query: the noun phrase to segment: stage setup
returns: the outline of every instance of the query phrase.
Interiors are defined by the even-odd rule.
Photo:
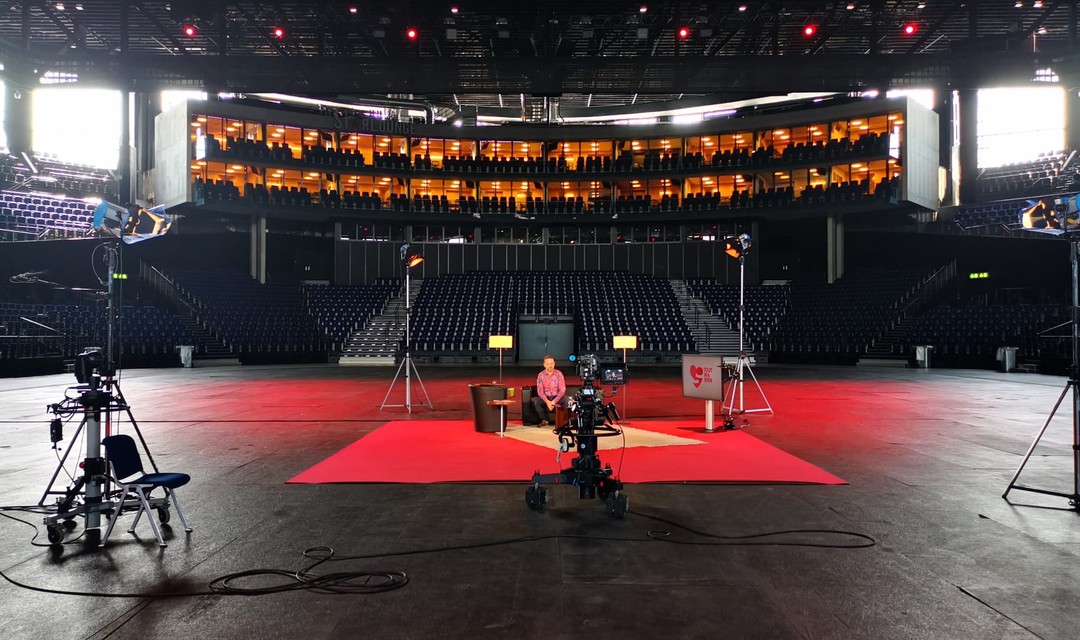
[[[1061,391],[1062,377],[966,370],[755,365],[735,409],[717,399],[712,424],[705,417],[706,399],[686,396],[679,366],[630,367],[630,378],[609,401],[629,417],[614,436],[597,438],[588,464],[578,464],[590,429],[603,433],[612,416],[603,410],[574,434],[523,424],[522,388],[536,383],[537,365],[417,366],[425,389],[403,404],[390,367],[238,366],[121,371],[123,410],[100,428],[145,439],[158,468],[191,477],[180,489],[186,526],[168,503],[154,503],[129,534],[136,513],[123,511],[104,548],[86,544],[81,515],[52,547],[41,515],[3,509],[0,608],[7,638],[200,636],[347,637],[363,633],[392,638],[614,637],[747,638],[1073,638],[1080,627],[1080,587],[1071,568],[1080,536],[1075,510],[1063,496],[1004,491]],[[47,411],[76,381],[66,374],[0,380],[0,490],[5,506],[36,504],[67,447],[74,448],[57,485],[78,474],[84,443],[75,440],[78,417],[63,423],[58,442]],[[1046,426],[1022,473],[1028,485],[1071,492],[1072,426],[1064,410]],[[489,407],[506,415],[505,429],[479,430],[469,387],[500,378],[513,395]],[[573,363],[558,362],[570,385],[583,386]],[[708,362],[694,365],[695,381],[709,378]],[[102,507],[98,525],[110,525],[111,511]],[[160,525],[161,547],[146,519]]]

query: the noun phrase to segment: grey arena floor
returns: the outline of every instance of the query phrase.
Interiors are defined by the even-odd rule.
[[[48,547],[40,515],[6,509],[0,521],[0,570],[10,581],[0,581],[0,627],[4,638],[528,638],[995,639],[1080,638],[1080,521],[1067,498],[1019,491],[1001,495],[1067,381],[1061,377],[984,371],[762,365],[756,372],[776,414],[748,417],[747,433],[847,480],[848,485],[644,484],[626,486],[632,512],[620,521],[567,487],[554,487],[547,510],[534,513],[523,504],[524,483],[289,485],[285,481],[392,419],[468,419],[467,381],[495,373],[477,368],[422,367],[436,410],[379,409],[394,370],[313,365],[124,371],[121,387],[160,468],[192,475],[181,495],[193,532],[186,535],[174,515],[161,550],[144,522],[133,536],[120,525],[105,550],[87,544],[79,526],[64,545]],[[45,408],[63,397],[71,375],[0,380],[0,504],[36,505],[56,465]],[[260,595],[203,594],[217,577],[269,568],[283,573],[233,583],[249,587],[299,583],[291,576],[315,563],[303,551],[328,546],[336,556],[365,556],[313,567],[312,574],[404,572],[408,584],[392,591],[342,594],[310,589]],[[1072,398],[1067,397],[1019,481],[1026,486],[1074,493]],[[675,370],[643,368],[634,374],[648,393],[629,396],[633,419],[701,418],[704,402],[679,396]],[[536,370],[509,366],[507,378],[524,385]],[[866,541],[836,532],[854,532],[873,539],[872,547],[840,548]]]

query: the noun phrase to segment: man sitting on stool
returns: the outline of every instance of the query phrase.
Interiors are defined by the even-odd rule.
[[[555,359],[550,355],[546,355],[543,360],[544,370],[538,374],[536,385],[536,397],[532,398],[532,403],[537,413],[541,418],[540,427],[551,426],[545,416],[550,412],[554,412],[556,406],[566,406],[566,386],[563,374],[555,368]]]

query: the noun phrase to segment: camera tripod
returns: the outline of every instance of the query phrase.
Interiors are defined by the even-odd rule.
[[[1071,509],[1080,510],[1080,319],[1077,314],[1080,310],[1080,247],[1080,242],[1072,241],[1070,245],[1070,257],[1072,276],[1072,307],[1070,311],[1072,360],[1069,372],[1069,378],[1046,420],[1030,445],[1023,459],[1002,496],[1007,499],[1012,489],[1068,498]],[[1071,493],[1028,487],[1016,484],[1019,477],[1059,409],[1070,391],[1072,395],[1072,435],[1073,481]]]
[[[526,504],[535,511],[543,511],[547,501],[547,489],[543,484],[565,484],[577,486],[581,500],[597,498],[603,501],[607,512],[618,519],[627,513],[629,505],[628,497],[622,493],[623,483],[614,476],[610,464],[602,466],[597,451],[598,438],[622,435],[622,430],[607,421],[609,416],[617,423],[619,416],[614,404],[603,405],[602,397],[598,399],[591,385],[591,381],[585,380],[569,424],[559,425],[554,431],[560,442],[560,454],[574,448],[580,454],[571,461],[571,466],[556,473],[542,474],[536,471],[525,493]]]

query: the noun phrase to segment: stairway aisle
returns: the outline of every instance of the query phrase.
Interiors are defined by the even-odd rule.
[[[388,301],[380,314],[371,318],[363,328],[353,333],[348,339],[343,347],[338,362],[340,366],[393,366],[396,362],[396,356],[405,339],[405,304],[403,291]],[[409,307],[413,306],[423,286],[423,280],[414,278],[410,281],[410,294]]]
[[[691,293],[683,280],[672,280],[670,282],[680,306],[683,316],[691,330],[698,348],[698,352],[703,355],[714,355],[735,358],[739,353],[739,334],[736,328],[730,327],[726,319],[713,313],[705,302]]]

